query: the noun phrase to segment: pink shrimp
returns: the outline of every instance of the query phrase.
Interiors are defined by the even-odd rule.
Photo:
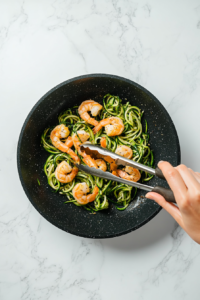
[[[58,181],[60,181],[62,183],[68,183],[72,181],[74,179],[78,172],[78,168],[77,167],[73,167],[73,169],[66,161],[62,161],[57,167],[55,171],[55,175]]]
[[[83,102],[82,102],[78,109],[78,114],[79,112],[80,117],[88,123],[94,126],[98,125],[100,123],[97,121],[93,118],[91,118],[88,112],[90,111],[92,116],[97,116],[101,109],[102,109],[102,105],[92,100],[87,100]]]
[[[69,134],[69,129],[63,124],[56,126],[52,131],[50,135],[50,140],[51,138],[52,143],[55,147],[61,151],[69,154],[72,158],[74,160],[78,163],[80,163],[80,159],[75,153],[71,148],[70,150],[69,143],[71,146],[71,142],[70,139],[64,143],[61,140],[61,138],[66,138]]]
[[[105,161],[102,159],[96,159],[95,161],[99,169],[105,172],[107,170],[107,166]]]
[[[133,155],[133,152],[131,148],[127,146],[123,145],[119,145],[116,150],[115,153],[126,158],[131,159]]]
[[[125,170],[124,171],[122,170],[116,170],[117,174],[118,175],[122,178],[128,180],[136,182],[140,180],[141,176],[140,172],[139,170],[132,167],[126,166]]]
[[[84,130],[80,130],[79,132],[78,130],[76,135],[75,133],[72,137],[74,145],[74,146],[77,150],[79,154],[83,157],[83,161],[86,162],[84,163],[90,167],[98,168],[97,163],[96,165],[95,159],[94,159],[89,155],[88,155],[83,151],[81,151],[80,146],[89,139],[90,136],[89,133],[85,132]],[[78,133],[78,137],[77,135]]]
[[[94,134],[95,134],[103,127],[105,127],[105,130],[108,136],[114,136],[119,135],[123,132],[124,128],[124,126],[123,122],[120,118],[116,117],[111,117],[104,119],[100,121],[98,125],[96,125],[93,129]]]
[[[93,191],[92,194],[88,194],[90,191],[88,184],[84,182],[76,184],[72,191],[73,196],[77,201],[79,203],[83,205],[88,204],[86,203],[93,202],[96,198],[96,197],[98,194],[99,190],[97,186],[95,186]]]

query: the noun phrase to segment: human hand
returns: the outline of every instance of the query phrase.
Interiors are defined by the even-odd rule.
[[[194,171],[188,168],[184,165],[180,165],[176,167],[167,162],[162,161],[158,163],[158,166],[162,171],[170,187],[174,194],[178,207],[174,204],[166,201],[164,197],[154,192],[150,192],[146,194],[146,198],[154,200],[168,212],[188,234],[193,240],[200,244],[200,173]]]

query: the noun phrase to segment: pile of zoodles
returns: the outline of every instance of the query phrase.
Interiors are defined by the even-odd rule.
[[[72,203],[78,206],[82,206],[87,210],[93,213],[108,208],[111,201],[118,210],[125,210],[137,194],[137,189],[127,185],[93,176],[89,174],[79,171],[76,177],[70,182],[66,184],[60,183],[55,176],[55,170],[59,163],[60,163],[64,160],[70,164],[73,168],[74,162],[68,154],[62,152],[53,146],[50,138],[50,134],[53,128],[47,128],[42,135],[41,139],[44,149],[50,153],[44,166],[44,171],[47,177],[48,183],[57,193],[64,195],[68,199],[63,203]],[[60,114],[58,120],[59,124],[64,124],[70,131],[70,135],[77,132],[77,130],[83,130],[89,133],[90,135],[89,141],[94,144],[100,145],[100,141],[102,137],[106,137],[106,148],[114,153],[118,145],[125,145],[130,147],[133,152],[132,160],[139,162],[148,166],[153,166],[154,158],[152,151],[148,145],[149,137],[147,123],[145,119],[145,128],[143,129],[141,121],[143,113],[137,106],[132,106],[129,102],[123,103],[119,97],[108,94],[103,97],[103,108],[95,119],[98,121],[113,116],[118,117],[124,122],[124,130],[120,136],[108,137],[103,127],[95,136],[92,130],[93,126],[85,122],[78,114],[78,106],[73,107]],[[76,183],[87,182],[91,192],[96,184],[99,189],[99,193],[94,201],[85,205],[81,205],[74,199],[72,191]],[[149,181],[154,176],[142,171],[141,182]],[[72,146],[72,150],[81,158],[81,164],[84,164],[83,159],[78,153],[76,149]]]

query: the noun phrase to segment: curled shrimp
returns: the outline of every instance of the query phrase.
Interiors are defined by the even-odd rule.
[[[116,170],[118,166],[115,161],[114,159],[109,156],[104,156],[104,160],[108,163],[110,164],[110,171],[115,171]],[[106,167],[107,169],[107,166]]]
[[[98,125],[96,125],[93,129],[94,134],[95,134],[103,127],[105,127],[105,130],[108,136],[114,136],[119,135],[123,132],[124,128],[124,126],[123,122],[120,118],[116,117],[111,117],[104,119],[100,121]]]
[[[74,179],[78,172],[78,168],[77,167],[73,167],[73,169],[66,161],[62,161],[57,167],[55,171],[55,176],[59,182],[60,181],[62,183],[68,183],[72,181]]]
[[[115,152],[117,154],[130,159],[132,157],[133,153],[132,149],[130,147],[123,145],[119,145],[121,146],[118,146]],[[105,160],[110,163],[110,170],[112,171],[113,175],[115,175],[117,176],[116,172],[117,168],[117,163],[116,165],[115,160],[111,159],[107,159],[107,157]],[[104,137],[102,137],[100,142],[101,146],[101,147],[106,148],[106,138]]]
[[[63,124],[56,126],[52,131],[50,135],[50,140],[51,138],[52,143],[55,147],[61,151],[69,154],[72,158],[74,160],[78,163],[80,162],[80,160],[78,156],[75,153],[69,146],[70,144],[72,147],[71,143],[71,139],[68,138],[68,139],[64,144],[61,140],[61,138],[66,138],[69,134],[69,129]]]
[[[78,130],[76,135],[75,133],[72,137],[74,145],[78,152],[83,158],[84,163],[90,167],[98,168],[97,163],[96,165],[95,159],[94,159],[89,155],[88,155],[83,151],[81,151],[80,146],[89,139],[90,135],[86,131],[82,130]]]
[[[96,159],[95,161],[99,169],[105,172],[107,170],[107,166],[105,161],[102,159]]]
[[[123,145],[119,145],[121,146],[118,146],[115,152],[117,154],[129,159],[132,157],[133,153],[131,148],[127,146]],[[115,162],[115,160],[111,160],[110,163],[110,169],[112,172],[112,174],[119,177],[119,174],[116,172],[118,172],[117,168],[118,166]]]
[[[83,182],[84,183],[80,183],[76,184],[72,191],[73,196],[77,201],[80,204],[84,205],[90,202],[93,202],[98,194],[99,190],[97,186],[95,186],[93,191],[92,194],[88,194],[90,191],[89,187],[87,183]]]
[[[124,179],[136,182],[140,180],[141,176],[140,172],[139,170],[129,166],[126,166],[125,170],[124,171],[122,170],[116,170],[117,175]]]
[[[117,154],[129,159],[131,159],[133,155],[133,152],[131,148],[127,146],[123,145],[119,145],[121,146],[118,146],[115,152]]]
[[[91,115],[93,116],[97,116],[101,109],[102,109],[102,105],[92,100],[87,100],[83,102],[82,102],[78,109],[78,112],[81,118],[88,123],[94,126],[97,126],[99,122],[97,121],[93,118],[91,118],[88,112],[90,111]]]
[[[83,159],[84,163],[90,167],[92,167],[97,169],[98,167],[95,159],[93,159],[90,155],[86,155],[84,152],[83,156],[84,158]]]
[[[90,136],[89,133],[83,130],[79,130],[78,132],[77,130],[77,134],[73,134],[72,138],[74,146],[80,155],[83,155],[83,153],[80,148],[81,145],[88,140]]]

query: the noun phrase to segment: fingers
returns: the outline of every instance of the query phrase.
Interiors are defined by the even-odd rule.
[[[182,164],[178,166],[174,169],[178,170],[178,171],[183,179],[185,183],[185,184],[188,188],[189,189],[193,190],[194,189],[198,189],[199,187],[199,183],[194,172],[191,169],[191,171],[184,165]]]
[[[183,223],[181,214],[179,208],[173,204],[166,201],[163,196],[154,192],[148,192],[145,197],[149,199],[151,199],[158,203],[161,206],[173,217],[182,228],[184,228],[184,224]]]
[[[182,177],[181,176],[178,170],[171,165],[170,163],[162,161],[158,163],[159,168],[161,169],[168,183],[174,194],[176,200],[179,206],[179,204],[181,199],[184,199],[187,192],[187,188]]]
[[[188,168],[188,169],[191,173],[196,179],[200,184],[200,173],[196,172],[195,173],[192,169]]]

